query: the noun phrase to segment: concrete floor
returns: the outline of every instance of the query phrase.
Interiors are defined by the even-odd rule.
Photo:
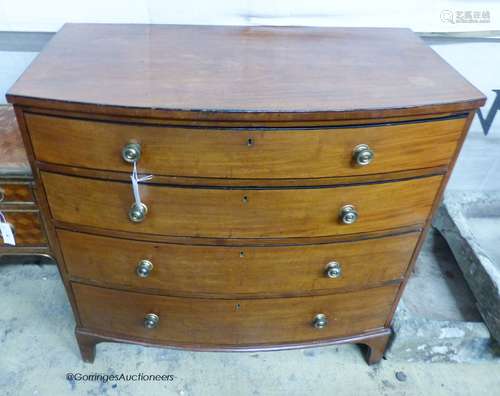
[[[438,232],[431,228],[414,267],[412,275],[405,290],[404,299],[406,306],[414,316],[426,318],[431,320],[442,321],[480,322],[482,319],[476,306],[476,302],[445,240]]]
[[[2,293],[0,306],[0,395],[160,395],[302,395],[306,394],[331,395],[500,395],[500,359],[480,360],[469,363],[442,363],[408,362],[393,355],[376,366],[366,366],[358,346],[346,345],[291,351],[256,353],[231,353],[191,352],[108,343],[98,345],[96,360],[92,366],[81,361],[73,334],[74,322],[57,270],[53,265],[5,265],[0,265],[0,286]],[[85,382],[66,379],[66,373],[95,374],[173,374],[173,380],[162,382]]]

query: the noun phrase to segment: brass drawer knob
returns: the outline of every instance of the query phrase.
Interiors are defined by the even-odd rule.
[[[342,269],[340,263],[336,262],[337,261],[332,261],[327,264],[325,268],[325,276],[332,279],[339,278],[342,274]]]
[[[139,277],[143,278],[147,278],[151,273],[153,269],[153,264],[151,261],[147,260],[140,260],[136,268],[136,273]]]
[[[328,324],[328,319],[326,315],[321,313],[316,315],[315,316],[312,322],[313,327],[314,327],[317,329],[321,329],[325,328]]]
[[[159,324],[160,319],[158,315],[153,313],[148,313],[144,318],[144,327],[148,329],[152,329],[157,327]]]
[[[357,221],[358,217],[358,213],[356,209],[353,205],[346,205],[341,208],[340,214],[340,218],[343,224],[347,224],[348,225],[353,224]]]
[[[4,201],[5,197],[5,193],[4,189],[0,188],[0,202]]]
[[[148,211],[148,209],[146,205],[142,203],[141,203],[139,207],[135,202],[131,207],[129,211],[129,219],[133,222],[138,223],[143,221]]]
[[[122,156],[123,160],[129,163],[138,162],[141,156],[141,148],[140,144],[136,143],[129,143],[124,146],[122,150]]]
[[[353,159],[355,163],[359,166],[364,166],[368,165],[373,161],[374,157],[374,152],[368,145],[364,144],[359,144],[361,145],[356,146],[353,151]]]

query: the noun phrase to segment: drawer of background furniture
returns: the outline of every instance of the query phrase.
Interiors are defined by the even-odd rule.
[[[333,290],[341,288],[360,288],[402,278],[412,255],[419,233],[411,233],[402,235],[352,242],[330,243],[317,245],[257,247],[197,246],[136,241],[87,234],[63,230],[56,230],[67,269],[71,277],[107,285],[125,286],[140,289],[153,289],[162,293],[254,294],[293,293],[317,290]]]
[[[44,231],[43,230],[38,210],[28,211],[19,211],[3,210],[2,213],[4,214],[6,221],[10,224],[15,236],[16,246],[21,245],[21,246],[28,245],[44,245],[47,243]],[[7,247],[12,246],[4,244],[0,237],[1,247]]]
[[[63,222],[120,231],[178,236],[232,238],[291,237],[309,237],[356,233],[392,229],[398,227],[425,223],[443,176],[435,176],[402,181],[338,187],[305,188],[260,189],[185,188],[143,184],[140,187],[144,203],[149,207],[143,222],[135,223],[128,219],[133,199],[130,183],[92,179],[45,172],[41,173],[53,219]],[[344,224],[341,220],[342,209],[351,204],[358,211],[359,219],[352,224]],[[344,208],[345,220],[353,220],[354,215]]]
[[[232,129],[172,127],[103,122],[47,116],[25,113],[26,120],[37,161],[87,168],[130,172],[131,166],[122,159],[122,147],[131,142],[141,143],[141,156],[138,163],[140,171],[159,175],[225,178],[310,178],[371,174],[448,165],[465,124],[465,117],[438,120],[361,126],[321,128]],[[374,159],[369,165],[361,166],[356,163],[354,151],[357,145],[367,144],[374,154]],[[361,149],[358,155],[368,154]]]
[[[18,183],[0,182],[0,204],[25,203],[34,203],[34,198],[32,193],[31,186],[27,183]]]
[[[345,336],[383,327],[399,286],[388,286],[355,292],[321,296],[263,299],[206,299],[159,296],[101,288],[77,283],[72,283],[80,319],[84,328],[143,338],[175,343],[215,345],[236,345],[260,343],[276,343],[297,342]],[[324,328],[315,328],[323,323],[320,318],[315,319],[318,314],[324,314],[328,322]]]

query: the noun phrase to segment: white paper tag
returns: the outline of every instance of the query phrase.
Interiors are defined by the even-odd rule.
[[[10,224],[5,222],[1,222],[0,225],[0,231],[5,245],[6,244],[15,246],[15,238],[12,231]]]
[[[141,200],[139,188],[139,182],[147,181],[152,179],[153,176],[151,175],[144,176],[140,178],[138,176],[136,162],[134,162],[133,165],[133,170],[131,176],[132,186],[135,203],[137,207],[141,207]]]

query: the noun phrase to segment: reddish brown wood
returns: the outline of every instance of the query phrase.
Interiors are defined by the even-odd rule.
[[[19,129],[16,120],[14,111],[11,106],[0,106],[0,210],[14,229],[16,242],[15,246],[4,244],[0,237],[0,256],[9,255],[21,255],[25,256],[34,255],[50,255],[44,231],[40,220],[38,208],[32,190],[32,179],[30,167]]]
[[[388,328],[386,333],[377,337],[368,338],[362,342],[367,346],[367,350],[366,359],[368,364],[370,365],[378,363],[382,358],[385,352],[389,342],[391,335],[391,330]]]
[[[442,177],[436,176],[396,182],[331,188],[291,189],[249,189],[188,188],[160,186],[150,184],[141,186],[142,199],[149,209],[145,220],[139,224],[129,221],[128,214],[133,198],[130,184],[82,178],[42,172],[42,178],[48,198],[53,219],[66,223],[96,227],[109,230],[119,230],[134,233],[221,238],[267,238],[312,237],[349,234],[389,229],[422,223],[426,220]],[[354,205],[359,212],[359,219],[356,223],[348,225],[342,223],[339,218],[341,208],[346,204]]]
[[[462,111],[457,111],[438,113],[429,113],[402,115],[389,117],[365,118],[361,117],[355,119],[349,118],[330,120],[289,121],[283,120],[264,120],[262,121],[249,119],[243,120],[192,120],[180,119],[158,118],[153,115],[145,117],[136,115],[132,113],[127,114],[122,112],[116,114],[89,112],[79,110],[75,107],[72,111],[59,110],[56,108],[48,108],[23,104],[18,105],[23,108],[25,112],[33,114],[67,117],[91,120],[125,123],[145,123],[153,125],[169,126],[204,127],[252,128],[285,127],[304,127],[308,128],[342,126],[345,125],[353,125],[353,121],[358,125],[365,125],[375,123],[396,123],[404,121],[424,121],[454,116],[465,113]]]
[[[31,175],[31,171],[18,126],[16,122],[15,114],[12,106],[4,106],[0,105],[0,182],[2,178],[17,178],[29,180]]]
[[[484,103],[485,97],[454,70],[408,29],[280,27],[194,26],[91,24],[66,24],[6,95],[9,101],[18,104],[72,111],[77,109],[92,113],[116,114],[177,119],[254,120],[279,120],[284,121],[322,119],[370,118],[456,111],[475,108]]]
[[[382,328],[398,287],[393,285],[354,292],[305,297],[245,299],[217,299],[183,298],[121,291],[71,282],[76,297],[78,308],[83,327],[163,342],[167,345],[171,343],[192,344],[210,347],[223,347],[250,346],[260,344],[305,342],[347,336]],[[150,313],[158,315],[160,324],[155,328],[144,328],[144,317]],[[313,319],[318,314],[325,314],[328,319],[328,326],[320,329],[313,327]]]
[[[159,175],[206,178],[267,179],[319,178],[369,175],[443,166],[447,166],[463,128],[465,116],[454,117],[431,121],[409,121],[387,124],[373,124],[364,128],[346,126],[325,128],[274,128],[228,129],[216,128],[160,127],[149,124],[131,124],[99,122],[26,113],[26,118],[37,161],[81,168],[130,172],[130,164],[122,160],[121,149],[129,142],[141,143],[141,156],[138,165],[141,172]],[[375,160],[367,166],[358,166],[353,159],[353,151],[359,144],[367,144],[375,153]],[[92,147],[84,152],[81,147]]]
[[[154,175],[154,184],[181,186],[206,187],[242,187],[246,188],[281,187],[312,187],[339,186],[351,184],[360,184],[389,181],[404,180],[427,176],[444,175],[447,170],[447,166],[424,168],[404,171],[344,177],[333,177],[306,179],[247,179],[211,178],[168,176]],[[40,170],[44,171],[104,180],[113,180],[130,182],[130,173],[101,170],[97,170],[52,164],[36,161],[36,165]]]
[[[381,230],[370,232],[362,232],[353,234],[339,235],[334,235],[322,237],[277,238],[209,238],[186,236],[171,236],[151,234],[142,234],[134,233],[132,236],[129,232],[108,230],[103,230],[95,227],[91,227],[60,222],[56,221],[52,221],[56,228],[99,235],[105,234],[107,236],[126,239],[132,238],[139,241],[167,243],[171,243],[185,245],[192,245],[209,246],[213,245],[222,246],[253,246],[257,247],[262,246],[285,246],[308,245],[343,242],[350,242],[403,234],[422,231],[422,226],[418,225],[412,225],[390,230]]]
[[[281,349],[355,341],[369,346],[368,363],[379,361],[387,345],[391,317],[410,273],[408,267],[401,287],[381,276],[375,283],[366,278],[373,270],[362,265],[363,247],[375,243],[379,249],[387,238],[411,238],[402,234],[427,228],[475,110],[486,98],[405,29],[354,29],[91,25],[66,25],[10,92],[35,177],[36,191],[48,236],[77,320],[77,336],[84,360],[93,361],[97,341],[123,341],[194,349],[227,350]],[[302,249],[312,254],[296,254],[298,260],[312,259],[333,243],[359,247],[351,251],[359,270],[348,286],[330,289],[298,286],[303,268],[295,262],[297,276],[278,276],[269,257],[257,260],[263,275],[296,285],[273,289],[254,272],[249,278],[254,294],[237,296],[238,284],[221,297],[219,284],[212,285],[211,293],[203,293],[203,282],[182,283],[144,288],[126,276],[115,278],[91,261],[80,260],[81,250],[67,247],[67,233],[88,233],[87,250],[97,247],[96,255],[88,254],[86,260],[101,260],[107,244],[100,238],[113,238],[108,249],[118,251],[124,239],[144,255],[154,246],[162,258],[167,252],[178,259],[177,279],[182,279],[182,268],[195,268],[189,259],[209,259],[212,249],[228,253],[240,249],[293,252]],[[110,150],[119,150],[123,139],[139,134],[149,148],[143,168],[156,173],[154,182],[140,186],[150,211],[144,223],[131,225],[126,216],[132,199],[127,169]],[[353,171],[346,162],[354,142],[361,137],[376,146],[377,157],[371,168]],[[361,207],[359,222],[347,229],[338,223],[338,207],[349,202]],[[336,325],[318,333],[310,325],[310,316],[324,310]],[[258,131],[257,154],[250,156],[235,143],[251,131]],[[152,333],[140,326],[144,312],[160,312],[163,324]],[[392,275],[405,268],[408,256],[395,258],[391,266],[374,251],[372,262],[386,266]],[[438,119],[462,114],[470,111],[466,125]],[[121,257],[114,266],[118,272],[130,264]],[[284,149],[279,146],[275,133],[283,133]],[[334,154],[331,162],[321,156],[321,150]],[[413,253],[413,263],[423,240],[422,235]],[[223,277],[229,276],[224,264],[218,264]],[[183,245],[166,251],[164,243]],[[227,266],[235,261],[221,253]],[[124,256],[134,252],[122,247]],[[193,148],[208,151],[198,155]],[[345,140],[336,138],[346,131]]]
[[[75,334],[81,355],[83,361],[89,363],[93,363],[95,359],[96,345],[101,340],[95,336],[82,331],[77,327],[75,330]]]
[[[254,346],[212,347],[195,344],[172,343],[167,346],[169,349],[192,350],[202,352],[217,352],[221,351],[242,352],[255,352],[281,350],[290,350],[302,348],[309,348],[323,346],[329,346],[347,343],[360,344],[360,346],[367,347],[366,354],[367,364],[375,364],[380,360],[370,359],[368,355],[372,352],[367,345],[376,344],[379,338],[382,339],[381,346],[386,342],[392,333],[390,329],[386,328],[376,330],[352,335],[345,337],[341,337],[330,339],[317,340],[309,342],[278,344],[261,344]],[[165,347],[164,343],[142,338],[114,334],[109,332],[103,331],[96,332],[91,330],[77,327],[75,331],[78,340],[82,339],[82,345],[79,345],[83,360],[92,363],[95,358],[95,347],[98,343],[105,342],[113,342],[118,343],[125,342],[145,346]],[[384,350],[378,355],[382,358]]]
[[[43,246],[47,244],[46,238],[41,223],[38,210],[36,209],[28,209],[6,210],[0,208],[5,217],[6,221],[13,227],[16,242],[16,246],[22,247],[23,246]],[[0,238],[0,247],[4,248],[9,246],[2,243],[3,242]]]
[[[9,181],[5,181],[5,182],[0,179],[0,204],[33,204],[34,199],[31,188],[30,182],[24,181],[19,182]]]
[[[56,231],[70,277],[88,283],[111,287],[123,287],[167,295],[249,297],[253,295],[262,296],[305,295],[311,293],[329,293],[336,291],[359,289],[376,286],[386,282],[401,279],[413,252],[419,233],[350,242],[310,245],[256,247],[252,245],[233,247],[152,243],[106,237],[63,230]],[[147,278],[137,277],[136,270],[140,260],[149,260],[154,266]],[[340,264],[342,275],[337,278],[328,278],[325,273],[326,264],[334,261]]]

